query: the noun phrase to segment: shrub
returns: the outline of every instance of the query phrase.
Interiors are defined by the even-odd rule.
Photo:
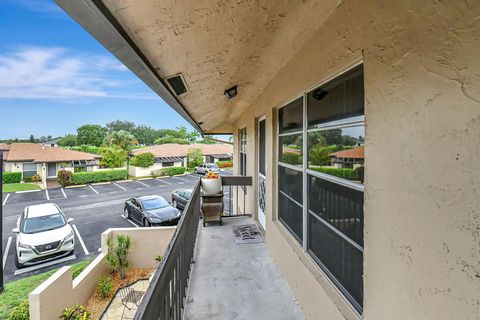
[[[90,314],[86,309],[86,307],[82,305],[76,304],[74,307],[70,308],[65,308],[62,314],[59,318],[61,319],[70,320],[87,320],[91,319]]]
[[[162,176],[172,176],[182,174],[184,174],[186,169],[184,168],[186,167],[170,167],[166,168],[162,168],[161,170]]]
[[[129,236],[121,235],[117,235],[115,241],[108,239],[106,243],[108,247],[108,252],[106,258],[106,262],[108,266],[112,272],[119,272],[121,279],[125,279],[125,273],[128,268],[128,254],[130,250],[131,246],[131,239]]]
[[[105,276],[100,277],[97,287],[97,293],[104,299],[108,298],[112,295],[113,289],[113,282],[111,278],[107,275],[103,275]]]
[[[301,154],[299,154],[291,152],[285,152],[282,154],[282,158],[281,161],[286,163],[295,165],[300,164],[302,164],[302,158],[303,158]]]
[[[216,164],[217,164],[219,168],[228,168],[233,167],[233,162],[231,161],[217,161]]]
[[[73,265],[72,266],[72,279],[75,279],[84,269],[90,264],[92,260],[85,260],[83,261],[82,261]]]
[[[59,170],[58,172],[57,179],[58,183],[63,187],[71,185],[73,182],[72,174],[70,171],[66,170]]]
[[[116,168],[123,167],[125,164],[127,159],[127,155],[126,151],[122,149],[115,145],[110,146],[112,147],[102,148],[98,151],[103,157],[100,162],[101,165],[108,168]]]
[[[130,165],[138,167],[147,168],[153,166],[154,162],[154,157],[153,153],[148,152],[146,153],[139,154],[133,157],[130,161]]]
[[[3,175],[3,179],[2,179],[4,184],[13,183],[20,183],[22,179],[22,173],[20,172],[4,172]]]
[[[354,169],[346,168],[341,168],[321,167],[312,167],[313,170],[324,173],[350,180],[356,180],[356,173]]]
[[[118,180],[122,180],[127,178],[127,170],[110,170],[100,171],[88,172],[72,173],[72,184],[77,185],[90,183],[105,182]]]
[[[203,154],[201,149],[199,148],[192,148],[188,150],[187,157],[188,168],[191,170],[200,165],[203,163]]]
[[[363,183],[364,181],[364,166],[360,166],[362,167],[357,167],[355,170],[355,180],[359,180],[360,181]]]
[[[28,182],[26,183],[33,182],[40,182],[41,180],[40,174],[39,176],[38,174],[30,177],[26,177],[24,178],[24,182]]]
[[[71,147],[68,149],[76,151],[80,151],[95,154],[99,154],[99,150],[100,148],[95,146],[87,145],[83,145],[79,146]]]
[[[29,299],[25,300],[13,309],[8,319],[11,320],[29,320],[29,304],[28,300]]]

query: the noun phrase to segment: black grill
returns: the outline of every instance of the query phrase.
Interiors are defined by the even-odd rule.
[[[60,243],[60,241],[56,241],[56,242],[49,243],[41,245],[35,246],[36,250],[41,253],[57,249]]]

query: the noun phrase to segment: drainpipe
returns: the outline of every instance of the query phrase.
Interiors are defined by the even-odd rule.
[[[0,150],[0,194],[4,195],[3,194],[3,152],[4,151]],[[1,202],[0,207],[0,239],[3,239],[3,196]],[[1,294],[4,290],[3,281],[3,261],[1,261],[0,264],[0,292]],[[4,254],[3,249],[3,244],[0,249],[0,257],[3,257]]]

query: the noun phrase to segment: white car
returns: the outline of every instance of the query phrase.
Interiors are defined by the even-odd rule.
[[[199,166],[195,167],[194,172],[196,174],[201,174],[205,175],[207,172],[220,173],[220,169],[218,166],[218,165],[211,163],[206,163]]]
[[[56,204],[52,203],[27,206],[22,214],[17,221],[17,227],[11,231],[16,234],[16,241],[15,264],[17,268],[66,256],[73,253],[75,241],[73,228],[69,224],[74,220],[71,218],[67,220],[64,214]]]

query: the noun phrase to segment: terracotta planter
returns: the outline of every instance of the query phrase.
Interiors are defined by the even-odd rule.
[[[222,182],[221,178],[213,179],[209,179],[201,178],[201,182],[202,190],[205,195],[215,195],[219,193],[221,191],[222,187]]]

